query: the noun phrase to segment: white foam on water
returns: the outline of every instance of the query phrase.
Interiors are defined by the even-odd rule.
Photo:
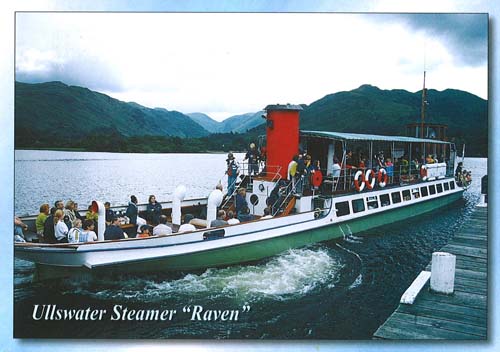
[[[197,300],[201,298],[212,299],[220,297],[248,301],[252,301],[267,297],[282,300],[300,296],[322,285],[334,286],[338,279],[338,275],[343,265],[341,259],[325,248],[317,247],[313,249],[293,249],[273,258],[268,262],[257,265],[246,265],[236,266],[220,269],[209,269],[201,274],[188,274],[180,279],[159,281],[154,278],[129,278],[122,280],[105,279],[97,282],[71,282],[71,293],[76,289],[80,293],[103,299],[121,299],[145,302],[157,302],[174,297],[185,300]]]

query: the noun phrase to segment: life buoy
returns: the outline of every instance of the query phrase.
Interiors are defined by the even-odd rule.
[[[372,169],[367,169],[365,175],[364,174],[364,179],[367,189],[372,190],[375,184],[376,178]],[[370,177],[371,175],[371,179],[370,181]]]
[[[322,174],[320,170],[313,171],[315,172],[311,174],[312,182],[312,183],[314,187],[319,187],[321,184],[323,179]]]
[[[383,168],[381,168],[378,172],[377,179],[378,181],[378,185],[383,188],[384,187],[387,185],[388,180],[388,176],[386,170]]]
[[[364,189],[365,185],[364,176],[362,171],[360,170],[358,170],[355,175],[354,178],[354,183],[355,189],[359,192],[360,192]],[[360,175],[361,177],[361,184],[359,181]]]
[[[427,168],[425,164],[421,166],[420,171],[420,175],[422,180],[425,181],[428,179],[427,172]]]

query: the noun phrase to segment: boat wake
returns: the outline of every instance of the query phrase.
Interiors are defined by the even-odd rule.
[[[66,280],[68,292],[81,294],[104,300],[122,300],[142,302],[160,302],[174,297],[185,302],[221,298],[249,302],[265,299],[284,300],[297,298],[324,285],[332,288],[338,280],[341,270],[345,264],[342,259],[336,252],[324,247],[292,249],[265,262],[253,265],[235,266],[219,269],[209,269],[200,274],[188,274],[181,278],[173,279],[159,276],[135,277],[105,277],[86,279],[70,279]]]

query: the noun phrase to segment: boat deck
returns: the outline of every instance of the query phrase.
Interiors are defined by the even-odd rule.
[[[482,340],[487,339],[487,332],[488,312],[487,308],[488,276],[488,254],[487,207],[477,207],[465,226],[458,231],[450,242],[439,251],[456,254],[456,265],[454,294],[448,296],[429,292],[429,282],[421,291],[413,304],[399,304],[398,308],[374,334],[374,338],[403,340],[408,339],[427,339]],[[430,271],[431,266],[430,262],[425,270]]]

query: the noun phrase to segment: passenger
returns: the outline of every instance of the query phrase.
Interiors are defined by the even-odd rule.
[[[153,228],[153,236],[160,236],[172,234],[172,230],[167,224],[167,216],[163,215],[161,215],[159,219],[159,224]]]
[[[179,228],[178,232],[185,232],[192,231],[196,231],[196,227],[194,225],[190,224],[190,221],[194,219],[194,216],[191,214],[186,214],[184,217],[184,222]]]
[[[228,225],[228,223],[229,222],[225,221],[226,214],[225,211],[221,209],[221,210],[218,211],[216,219],[211,221],[210,226],[211,227],[217,227],[221,226]]]
[[[68,200],[70,201],[67,201],[64,211],[64,215],[68,217],[69,222],[71,226],[72,227],[73,227],[76,219],[77,219],[76,215],[74,211],[74,203],[72,200]]]
[[[119,220],[117,217],[113,217],[115,218],[112,218],[111,225],[107,227],[104,233],[104,239],[107,240],[114,240],[123,239],[127,238],[127,237],[124,232],[120,227],[119,224]]]
[[[431,164],[435,163],[435,161],[432,156],[433,155],[429,154],[426,159],[425,162],[426,160],[426,164]]]
[[[136,225],[137,223],[138,212],[138,208],[137,205],[138,201],[135,195],[130,196],[130,201],[127,208],[125,215],[126,216],[130,219],[130,223]]]
[[[26,242],[24,234],[25,233],[23,232],[28,230],[28,226],[24,223],[22,221],[19,217],[15,216],[14,219],[14,241],[17,242]]]
[[[375,167],[376,171],[379,171],[381,168],[385,168],[385,160],[383,151],[379,151],[379,153],[378,154],[374,156],[375,162]]]
[[[227,215],[228,217],[227,223],[230,225],[233,225],[238,224],[241,222],[233,215],[235,215],[233,211],[229,210]]]
[[[297,173],[298,159],[299,158],[298,155],[294,155],[292,159],[288,165],[288,174],[287,178],[290,182],[291,180],[294,186]]]
[[[254,143],[252,143],[248,146],[250,147],[245,156],[244,160],[248,160],[248,165],[249,175],[257,175],[259,172],[259,154]]]
[[[74,210],[73,208],[76,218],[81,220],[82,222],[82,224],[85,219],[85,217],[80,214],[78,207],[78,203],[74,202]]]
[[[455,177],[458,181],[460,175],[462,174],[463,166],[463,162],[459,162],[455,171]]]
[[[239,171],[238,165],[235,161],[235,159],[233,153],[228,153],[228,158],[226,159],[227,167],[226,173],[228,176],[228,188],[227,195],[230,196],[234,193],[235,187],[236,182]]]
[[[68,239],[67,237],[69,229],[67,225],[64,221],[65,216],[62,210],[60,209],[59,209],[55,212],[54,217],[55,231],[54,233],[56,240],[57,243],[68,243]]]
[[[142,231],[135,237],[140,238],[145,238],[150,237],[150,226],[146,224],[140,227],[140,231]]]
[[[39,209],[39,213],[35,221],[36,231],[40,242],[43,242],[44,230],[44,225],[48,216],[49,216],[50,208],[48,203],[46,203],[41,205]]]
[[[348,150],[346,153],[346,169],[358,169],[353,165],[354,163],[353,154],[351,150]]]
[[[246,190],[245,188],[241,188],[238,190],[238,194],[236,196],[235,205],[235,209],[236,213],[238,216],[239,218],[239,214],[244,207],[248,207],[248,204],[246,200]]]
[[[64,210],[64,204],[62,200],[58,200],[54,202],[54,206],[56,209],[57,211],[57,209]]]
[[[358,168],[364,170],[366,169],[366,158],[364,157],[360,157],[359,164],[358,163]]]
[[[221,182],[219,181],[215,188],[216,189],[221,191],[222,193],[223,191],[223,186]]]
[[[98,213],[95,212],[91,204],[90,206],[89,204],[88,209],[86,213],[85,218],[85,219],[92,220],[95,222],[99,221],[98,220]]]
[[[68,232],[68,242],[71,243],[76,243],[80,242],[80,238],[83,231],[82,225],[82,221],[80,219],[76,219],[74,225]]]
[[[310,191],[311,187],[311,181],[310,177],[314,167],[312,161],[312,159],[310,155],[306,155],[305,154],[304,159],[303,184],[304,188],[308,192]]]
[[[387,173],[388,179],[388,183],[392,183],[393,182],[394,170],[394,165],[391,158],[387,158],[385,163],[386,167],[385,168]]]
[[[107,225],[109,225],[111,223],[111,219],[116,216],[115,212],[110,208],[110,202],[106,202],[104,203],[105,211],[105,220]]]
[[[45,244],[46,243],[52,244],[53,243],[57,243],[57,241],[55,237],[55,216],[54,216],[57,209],[58,208],[52,207],[50,210],[50,214],[47,218],[44,224],[44,231],[43,229],[44,236],[43,240]]]
[[[150,195],[148,201],[148,203],[146,211],[146,220],[153,224],[159,224],[160,216],[161,216],[162,208],[161,204],[157,202],[155,197],[154,195]]]
[[[95,228],[95,224],[93,220],[85,219],[83,222],[83,231],[80,236],[79,241],[80,242],[93,242],[98,240],[98,236],[94,230]]]
[[[332,176],[334,180],[339,177],[340,177],[341,170],[341,166],[339,161],[337,157],[334,157],[333,160],[332,172]]]
[[[254,217],[251,213],[250,215],[250,210],[248,206],[245,206],[238,214],[238,219],[240,222],[244,222],[254,220]]]
[[[266,207],[264,210],[264,215],[260,218],[263,219],[269,219],[273,217],[271,214],[271,212],[270,208]]]
[[[70,220],[68,215],[63,215],[63,220],[66,225],[68,228],[68,230],[72,228],[73,226]]]

